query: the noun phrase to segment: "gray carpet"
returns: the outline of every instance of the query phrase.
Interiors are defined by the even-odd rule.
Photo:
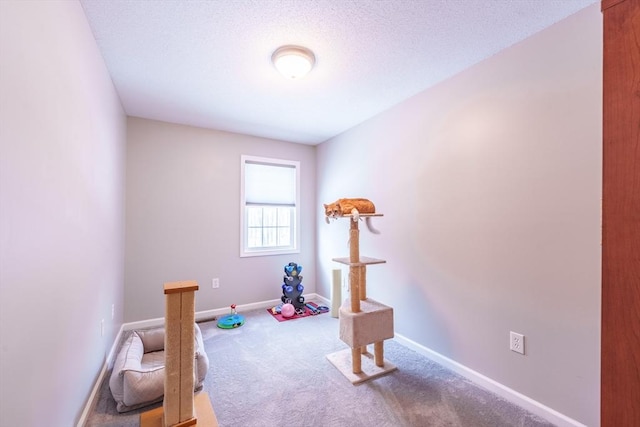
[[[218,329],[215,321],[200,323],[206,350],[210,360],[210,367],[203,389],[209,393],[214,411],[221,427],[281,426],[286,427],[316,426],[321,427],[344,427],[461,426],[484,427],[517,426],[528,427],[553,425],[479,387],[453,372],[392,340],[385,341],[385,358],[399,368],[386,376],[354,386],[327,360],[326,355],[348,347],[338,337],[339,321],[327,314],[279,322],[262,309],[246,312],[246,325],[230,330]],[[139,414],[158,405],[118,415],[109,390],[107,377],[101,387],[97,402],[88,419],[88,427],[109,426],[130,427],[139,425]]]

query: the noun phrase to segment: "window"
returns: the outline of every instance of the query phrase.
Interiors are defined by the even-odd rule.
[[[299,162],[249,156],[242,155],[241,163],[241,257],[293,253],[299,252],[299,238],[298,234],[299,214]]]

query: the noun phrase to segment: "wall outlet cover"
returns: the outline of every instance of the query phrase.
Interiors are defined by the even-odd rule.
[[[523,355],[525,354],[525,348],[524,335],[511,331],[510,334],[510,350]]]

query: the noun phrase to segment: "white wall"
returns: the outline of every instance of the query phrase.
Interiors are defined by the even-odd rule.
[[[124,259],[124,169],[126,119],[79,2],[25,2],[1,1],[0,7],[0,243],[0,424],[4,426],[70,426],[76,422],[122,322]],[[100,321],[105,318],[105,335],[101,336]],[[116,308],[115,319],[110,318],[112,303]]]
[[[316,205],[315,200],[315,147],[192,127],[134,118],[128,120],[126,200],[127,207],[126,227],[125,320],[129,322],[164,317],[163,283],[180,280],[197,280],[201,288],[196,294],[196,312],[226,307],[233,303],[244,304],[280,298],[284,264],[293,261],[303,265],[305,293],[315,292],[314,274]],[[301,161],[301,250],[299,254],[240,258],[240,158],[242,154]],[[211,280],[214,276],[220,279],[220,289],[211,289]]]
[[[602,17],[596,4],[401,104],[318,147],[318,205],[342,197],[370,197],[385,216],[373,221],[382,234],[378,237],[361,230],[361,254],[388,260],[387,264],[368,267],[368,296],[395,307],[396,332],[591,427],[599,424],[600,249]],[[331,257],[347,255],[347,223],[336,222],[328,225],[318,216],[318,294],[330,296]],[[509,351],[509,330],[526,335],[526,357]]]

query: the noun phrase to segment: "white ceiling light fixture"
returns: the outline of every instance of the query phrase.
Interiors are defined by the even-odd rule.
[[[313,67],[315,63],[315,57],[312,51],[304,47],[291,45],[288,45],[277,48],[272,55],[272,62],[277,70],[286,77],[292,79],[298,79],[304,77]]]

